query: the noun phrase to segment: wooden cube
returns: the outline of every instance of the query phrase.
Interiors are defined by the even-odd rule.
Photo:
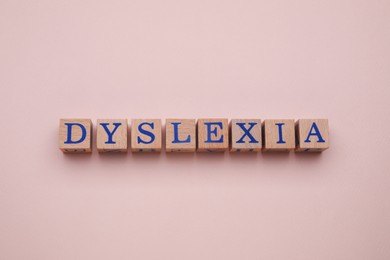
[[[262,127],[260,119],[232,119],[230,122],[230,152],[254,152],[261,151],[262,147]]]
[[[296,147],[296,152],[321,152],[329,148],[329,132],[328,119],[299,119],[296,123],[297,149]]]
[[[263,125],[264,144],[263,151],[289,151],[295,149],[295,136],[294,119],[267,119],[269,120],[264,120]]]
[[[166,140],[166,152],[196,152],[196,119],[166,119],[165,128],[166,134],[165,132],[166,137],[165,142]]]
[[[90,153],[92,145],[92,123],[90,119],[60,119],[59,136],[59,149],[66,153]]]
[[[131,150],[134,152],[157,152],[161,151],[162,143],[162,138],[161,119],[132,119],[131,124]]]
[[[210,152],[222,152],[227,150],[229,146],[229,138],[228,119],[213,119],[207,118],[209,119],[198,119],[197,125],[198,133],[198,151],[203,152],[205,151]]]
[[[127,143],[128,125],[126,119],[97,119],[97,150],[100,152],[127,152]]]

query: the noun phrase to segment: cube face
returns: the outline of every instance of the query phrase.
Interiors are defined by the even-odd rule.
[[[231,133],[230,136],[230,152],[256,152],[261,151],[262,147],[262,130],[261,119],[232,119],[230,123],[230,129]]]
[[[162,138],[161,119],[133,119],[131,122],[131,150],[134,152],[157,152],[161,151],[162,143]]]
[[[97,119],[97,150],[100,152],[127,152],[127,143],[128,125],[126,119]]]
[[[92,123],[90,119],[60,119],[59,138],[59,149],[65,153],[90,153],[92,150]]]
[[[321,152],[329,148],[329,128],[327,119],[299,119],[296,123],[297,146],[296,151],[299,152]]]
[[[264,146],[263,151],[289,151],[295,149],[295,128],[293,119],[281,119],[277,120],[273,119],[264,120],[263,124],[264,142]]]
[[[166,119],[165,127],[166,135],[166,152],[196,152],[196,119]]]
[[[203,152],[222,152],[227,150],[229,146],[229,138],[228,119],[222,118],[224,119],[198,119],[197,125],[198,135],[198,151]]]

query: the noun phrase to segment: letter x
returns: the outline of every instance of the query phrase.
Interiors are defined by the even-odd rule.
[[[258,141],[254,138],[250,132],[252,128],[256,125],[258,124],[254,122],[250,123],[247,124],[249,124],[249,128],[246,128],[245,125],[247,123],[236,123],[244,132],[243,136],[235,143],[246,143],[242,140],[247,136],[250,140],[249,143],[258,143]]]

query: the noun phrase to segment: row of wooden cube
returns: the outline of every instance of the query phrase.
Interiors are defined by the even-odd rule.
[[[167,119],[165,123],[165,148],[167,152],[190,152],[201,151],[216,152],[229,150],[233,152],[262,151],[288,151],[293,150],[298,151],[321,152],[329,147],[329,132],[327,119],[300,119],[295,122],[293,119],[269,119],[265,120],[255,119],[232,119],[229,124],[227,119],[207,119]],[[161,119],[131,119],[131,129],[128,128],[128,123],[126,119],[98,119],[97,124],[97,148],[99,152],[112,152],[117,151],[126,152],[128,148],[128,132],[131,132],[130,144],[132,152],[154,151],[159,152],[162,147],[162,124]],[[60,119],[59,148],[66,153],[75,153],[92,152],[92,121],[88,119]]]

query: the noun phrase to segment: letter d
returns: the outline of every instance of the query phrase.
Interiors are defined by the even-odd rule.
[[[63,143],[68,144],[77,144],[81,143],[85,140],[87,132],[85,126],[79,123],[65,123],[65,124],[67,127],[67,140]],[[72,140],[72,130],[74,126],[80,127],[81,131],[81,136],[79,140]]]

